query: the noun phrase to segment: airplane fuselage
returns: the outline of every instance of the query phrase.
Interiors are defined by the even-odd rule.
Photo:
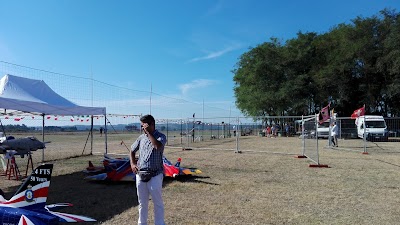
[[[0,154],[5,154],[9,151],[15,151],[14,154],[19,155],[25,155],[32,151],[35,151],[39,149],[43,149],[45,148],[45,144],[34,137],[24,137],[26,138],[22,138],[5,140],[1,143],[0,144]]]

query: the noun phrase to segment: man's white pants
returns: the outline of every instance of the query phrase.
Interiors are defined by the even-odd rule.
[[[150,181],[146,182],[141,181],[139,176],[136,174],[136,183],[137,191],[139,206],[139,214],[138,225],[147,225],[149,199],[150,195],[154,205],[154,221],[155,225],[165,225],[164,218],[164,206],[162,197],[162,193],[163,173],[161,173],[151,179]]]

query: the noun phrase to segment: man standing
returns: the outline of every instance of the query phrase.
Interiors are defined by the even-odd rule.
[[[286,137],[289,137],[290,131],[290,127],[288,123],[285,124],[285,129]]]
[[[336,122],[333,122],[332,125],[331,134],[331,138],[333,146],[334,147],[338,147],[338,143],[337,139],[338,129]]]
[[[166,136],[157,130],[155,128],[155,120],[153,116],[149,115],[145,115],[140,118],[141,124],[144,134],[140,135],[131,147],[130,162],[132,170],[136,175],[136,183],[139,206],[139,212],[138,225],[147,225],[149,196],[151,196],[154,206],[154,221],[156,225],[164,225],[164,206],[162,196],[163,170],[163,157],[164,147],[166,143]],[[135,155],[138,150],[140,154],[137,161]]]

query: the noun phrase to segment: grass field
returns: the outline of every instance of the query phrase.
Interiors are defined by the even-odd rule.
[[[182,157],[182,167],[196,167],[204,172],[198,176],[164,180],[163,194],[165,203],[166,224],[398,224],[400,220],[400,144],[396,142],[374,144],[380,148],[370,148],[369,154],[363,154],[359,151],[350,151],[344,148],[329,149],[325,147],[325,140],[321,140],[319,155],[322,164],[327,164],[330,168],[311,168],[309,159],[295,158],[302,153],[302,141],[297,137],[287,137],[269,138],[254,136],[240,137],[239,143],[242,153],[234,153],[236,143],[234,138],[219,139],[190,144],[191,150],[182,151],[182,146],[176,145],[165,148],[165,155],[171,161],[175,161],[177,157]],[[54,161],[54,174],[47,203],[70,202],[75,206],[64,211],[96,218],[99,224],[136,224],[138,214],[136,190],[133,183],[121,183],[117,184],[89,182],[84,180],[83,171],[90,160],[99,165],[103,155],[92,155]],[[80,155],[84,144],[68,140],[68,137],[58,138],[52,137],[52,143],[74,149],[74,154],[58,152],[54,149],[46,150],[46,158],[52,159],[51,154]],[[110,137],[108,144],[114,153],[128,153],[121,140],[129,147],[135,137],[126,136],[121,137]],[[9,180],[1,177],[0,187],[9,198],[21,181]],[[102,151],[104,143],[99,142],[100,137],[95,136],[95,151]],[[358,140],[340,140],[339,146],[351,146]],[[23,174],[25,169],[23,159],[18,159]],[[34,152],[35,158],[42,153]],[[153,220],[150,212],[150,225]],[[85,140],[87,136],[76,139]]]

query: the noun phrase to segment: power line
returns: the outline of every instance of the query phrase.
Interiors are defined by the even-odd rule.
[[[71,75],[47,70],[21,65],[4,61],[0,60],[1,63],[23,68],[37,71],[47,73],[53,74],[66,77],[73,78],[84,79],[93,82],[93,81],[107,86],[125,90],[130,91],[136,92],[145,93],[153,95],[157,95],[157,96],[169,99],[176,100],[181,102],[194,104],[201,105],[204,107],[204,103],[195,102],[180,98],[176,98],[168,96],[163,95],[158,93],[142,90],[138,90],[107,83],[96,79],[84,77],[79,76],[75,75]],[[213,106],[206,106],[206,107],[219,110],[228,111],[233,111],[230,109],[226,109]],[[241,112],[237,111],[235,112],[239,113]]]

